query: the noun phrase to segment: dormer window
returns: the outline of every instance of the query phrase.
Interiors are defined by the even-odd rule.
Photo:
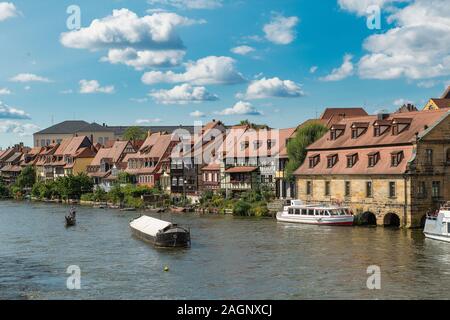
[[[309,159],[309,168],[314,168],[320,161],[320,155],[317,154],[317,155],[310,156]]]
[[[380,158],[380,153],[378,152],[372,152],[368,154],[368,166],[371,167],[375,167],[378,162]]]
[[[391,166],[396,167],[400,164],[404,157],[404,155],[403,151],[395,151],[391,153]]]
[[[392,134],[395,135],[401,133],[409,128],[412,121],[412,119],[410,118],[394,118],[392,122]]]
[[[365,122],[366,123],[353,123],[351,127],[352,131],[351,135],[352,139],[355,139],[359,137],[364,134],[367,130],[369,126],[369,123]]]
[[[383,135],[384,133],[388,131],[391,126],[391,122],[388,120],[377,120],[374,124],[374,135],[375,137]]]
[[[335,165],[338,161],[338,154],[334,154],[327,156],[327,168],[331,168],[335,166]]]
[[[338,124],[334,125],[330,128],[330,138],[331,140],[335,140],[344,134],[345,130],[345,125],[341,125]]]
[[[352,154],[348,154],[347,157],[347,168],[351,168],[355,165],[358,160],[358,153],[354,153]]]

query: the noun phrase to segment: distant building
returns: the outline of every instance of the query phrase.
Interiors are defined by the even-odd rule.
[[[50,145],[56,143],[60,143],[65,139],[71,138],[77,136],[87,136],[93,144],[107,145],[109,141],[123,140],[123,135],[130,126],[109,126],[105,124],[91,123],[80,120],[69,120],[54,125],[35,133],[33,137],[35,147],[41,147]],[[164,132],[171,133],[179,128],[193,133],[193,126],[137,126],[145,132],[149,131],[154,132]]]
[[[449,85],[442,95],[441,98],[431,98],[427,103],[424,108],[424,110],[434,110],[441,109],[450,108],[450,87]]]
[[[436,209],[444,201],[450,199],[450,109],[388,114],[350,118],[345,118],[331,126],[329,133],[308,147],[306,159],[296,172],[297,197],[307,203],[336,203],[351,207],[355,214],[360,214],[363,221],[384,225],[398,225],[408,227],[417,227],[421,225],[427,211]]]
[[[92,161],[87,168],[88,175],[93,178],[95,185],[99,186],[106,191],[109,191],[113,183],[117,182],[119,173],[125,170],[128,165],[124,158],[128,155],[135,154],[137,151],[130,141],[112,141],[113,143],[109,146],[100,148]]]

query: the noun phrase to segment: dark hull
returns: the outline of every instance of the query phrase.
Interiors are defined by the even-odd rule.
[[[149,235],[131,227],[132,232],[134,236],[157,247],[167,247],[178,248],[182,247],[183,248],[190,247],[190,233],[186,230],[180,228],[176,228],[176,230],[170,230],[167,232],[160,232],[155,236]]]
[[[65,217],[66,223],[66,227],[74,226],[76,224],[76,220],[72,218],[68,217]]]

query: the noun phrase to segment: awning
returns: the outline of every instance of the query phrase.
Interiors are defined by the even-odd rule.
[[[258,168],[256,167],[242,166],[240,167],[234,167],[230,168],[225,171],[227,173],[248,173],[256,171]]]

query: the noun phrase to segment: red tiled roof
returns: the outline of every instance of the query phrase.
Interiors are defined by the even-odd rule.
[[[212,163],[214,164],[210,164],[202,168],[203,171],[219,171],[220,169],[220,164]]]
[[[388,147],[378,148],[375,152],[373,148],[367,148],[354,150],[324,151],[320,154],[320,161],[315,167],[311,168],[309,166],[309,161],[306,161],[295,171],[295,175],[362,175],[385,174],[401,174],[406,172],[407,168],[408,160],[410,160],[413,154],[413,146]],[[391,166],[391,153],[403,152],[404,156],[403,159],[398,166]],[[371,167],[368,166],[368,156],[377,152],[381,153],[379,159],[375,166]],[[327,168],[327,157],[331,156],[337,154],[338,156],[338,162],[331,168]],[[358,155],[358,161],[350,168],[347,167],[347,157],[355,154],[356,152]]]
[[[377,115],[354,118],[347,118],[340,121],[339,125],[347,125],[343,134],[334,140],[330,140],[330,134],[326,134],[321,138],[309,146],[307,150],[317,150],[338,149],[371,146],[406,144],[410,143],[416,139],[416,133],[422,134],[426,129],[431,127],[444,117],[450,115],[449,110],[443,110],[423,111],[411,112],[407,113],[405,117],[402,117],[398,114],[394,114],[383,120],[378,120]],[[409,128],[394,136],[389,129],[380,136],[374,136],[373,125],[375,122],[388,125],[392,123],[393,118],[401,121],[402,118],[412,118]],[[371,122],[367,131],[356,139],[352,139],[351,134],[350,125],[354,122]]]
[[[344,118],[355,117],[366,116],[368,115],[366,111],[362,108],[361,107],[357,107],[355,108],[326,108],[324,112],[322,114],[320,118],[320,119],[325,120],[327,120],[331,119],[336,116]]]
[[[438,108],[450,108],[450,98],[432,98],[431,100],[435,103]]]
[[[234,167],[230,168],[225,171],[227,173],[247,173],[256,171],[258,169],[257,167],[245,166],[242,166],[238,167]]]

